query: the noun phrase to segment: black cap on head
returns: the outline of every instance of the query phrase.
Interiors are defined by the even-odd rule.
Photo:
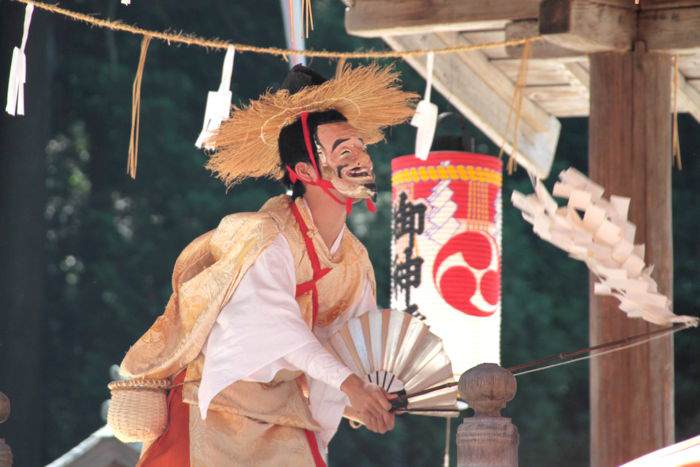
[[[290,94],[294,94],[306,87],[320,85],[328,80],[312,69],[297,63],[288,73],[280,87],[280,89],[288,90]]]

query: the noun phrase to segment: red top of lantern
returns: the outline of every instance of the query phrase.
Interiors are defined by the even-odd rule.
[[[412,155],[405,155],[394,158],[391,162],[393,171],[409,168],[420,167],[425,167],[439,165],[444,162],[449,162],[453,165],[468,165],[490,169],[498,172],[502,172],[502,161],[498,157],[485,154],[456,151],[435,151],[430,153],[428,160],[424,161]]]

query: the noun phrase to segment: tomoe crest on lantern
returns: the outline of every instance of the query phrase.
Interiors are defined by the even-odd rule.
[[[453,307],[469,315],[481,317],[491,316],[497,309],[500,299],[500,276],[498,243],[488,232],[474,231],[468,231],[459,234],[450,239],[441,249],[436,256],[432,273],[435,287],[446,302]]]

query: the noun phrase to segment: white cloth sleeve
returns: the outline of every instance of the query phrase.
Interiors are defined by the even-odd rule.
[[[205,356],[198,396],[201,415],[204,420],[210,402],[219,392],[234,382],[244,379],[257,372],[263,373],[264,379],[260,382],[269,382],[279,369],[285,368],[283,357],[293,351],[317,340],[302,318],[295,296],[296,289],[294,263],[285,238],[280,235],[261,254],[244,275],[229,301],[222,309],[203,349]]]
[[[241,380],[268,382],[282,369],[299,370],[337,389],[351,371],[326,351],[303,320],[295,298],[296,280],[293,257],[285,238],[281,234],[260,255],[241,280],[230,301],[223,307],[204,347],[205,361],[198,395],[201,415],[205,418],[209,403],[219,392],[232,383]]]
[[[311,409],[314,419],[320,422],[322,429],[319,433],[319,439],[322,450],[327,447],[335,433],[342,417],[344,410],[350,403],[346,395],[340,391],[321,381],[311,378],[309,382],[309,393]],[[313,329],[320,342],[325,342],[341,328],[348,320],[363,314],[377,309],[376,302],[369,279],[365,277],[361,295],[350,307],[345,313],[328,326]]]
[[[283,359],[289,364],[297,369],[302,371],[311,378],[319,380],[335,389],[340,389],[341,385],[352,372],[351,370],[341,363],[331,354],[317,341],[309,343],[287,354]]]

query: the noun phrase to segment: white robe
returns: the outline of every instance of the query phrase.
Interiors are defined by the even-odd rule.
[[[205,357],[198,397],[201,416],[205,418],[210,401],[226,387],[237,381],[269,382],[282,369],[303,371],[308,377],[311,414],[322,428],[319,434],[320,447],[324,453],[339,424],[345,406],[349,404],[346,395],[339,390],[341,384],[352,372],[322,346],[347,320],[377,307],[369,282],[365,279],[360,299],[328,326],[315,326],[312,332],[303,320],[295,296],[297,282],[293,258],[286,238],[281,233],[260,255],[241,280],[231,299],[222,309],[203,349]],[[345,228],[343,228],[330,250],[332,254],[339,248]]]

